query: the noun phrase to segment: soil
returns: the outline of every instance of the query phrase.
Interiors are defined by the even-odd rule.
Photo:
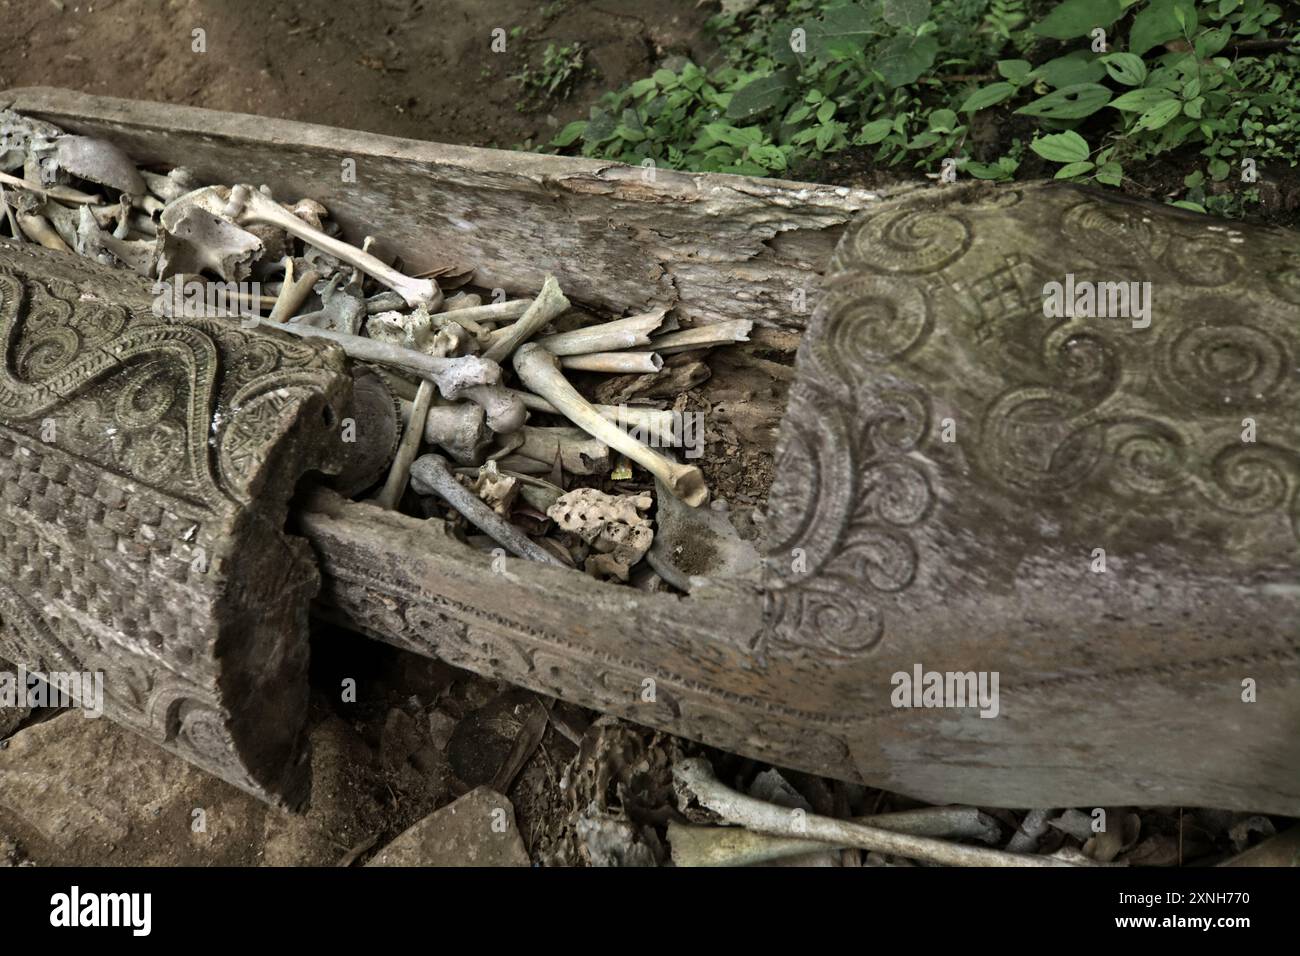
[[[256,0],[137,0],[0,0],[0,88],[41,85],[319,123],[391,135],[470,145],[510,147],[545,136],[582,115],[598,94],[648,74],[668,55],[705,59],[711,50],[701,29],[711,10],[693,0],[662,0],[650,8],[633,0],[531,2],[525,0],[357,0],[335,4],[293,0],[272,4]],[[559,102],[529,103],[516,77],[528,66],[538,68],[547,45],[582,44],[584,67],[566,98]],[[505,31],[505,52],[492,52],[493,29]],[[194,52],[192,30],[205,30],[206,52]]]

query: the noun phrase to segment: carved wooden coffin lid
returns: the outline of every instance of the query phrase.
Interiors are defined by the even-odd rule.
[[[796,661],[805,699],[835,702],[824,714],[841,732],[864,779],[943,799],[1065,806],[1062,799],[1173,799],[1226,806],[1300,807],[1300,243],[1300,237],[1069,188],[974,188],[939,189],[864,213],[840,242],[801,348],[771,496],[765,589],[769,612],[760,651],[769,662]],[[969,709],[899,707],[892,677],[921,671],[1001,673],[1000,714],[987,720]],[[1073,314],[1046,315],[1068,294]]]
[[[207,770],[262,798],[294,806],[306,797],[308,775],[299,740],[306,713],[307,607],[320,582],[306,545],[283,534],[289,496],[305,470],[326,467],[348,388],[341,352],[283,336],[241,329],[236,319],[169,319],[154,313],[148,284],[130,275],[28,245],[0,244],[0,647],[0,657],[38,672],[103,672],[105,713]]]

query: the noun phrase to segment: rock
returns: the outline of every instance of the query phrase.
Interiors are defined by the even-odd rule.
[[[327,718],[310,728],[313,788],[306,812],[295,814],[272,808],[105,719],[88,719],[71,710],[17,732],[0,753],[0,863],[12,845],[36,865],[333,865],[341,854],[339,847],[354,845],[382,828],[382,811],[371,794],[374,758],[357,733],[339,718]]]
[[[479,787],[420,821],[379,852],[367,866],[530,866],[529,858],[516,825],[513,805],[506,797],[486,787]]]

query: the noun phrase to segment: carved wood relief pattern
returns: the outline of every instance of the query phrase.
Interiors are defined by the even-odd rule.
[[[256,795],[275,800],[298,800],[302,782],[288,783],[232,729],[241,704],[222,691],[224,668],[242,666],[221,656],[231,633],[227,569],[247,549],[269,549],[273,526],[240,517],[255,509],[274,517],[298,474],[322,455],[295,437],[308,410],[318,421],[323,403],[342,404],[344,386],[340,356],[293,341],[250,333],[222,321],[161,319],[149,314],[148,285],[86,262],[28,248],[0,245],[0,572],[0,655],[33,671],[103,671],[107,714]],[[277,483],[263,502],[254,495],[265,482]],[[306,635],[289,633],[276,640],[303,643]],[[261,694],[264,679],[254,676],[249,685]],[[307,600],[290,592],[284,601]]]

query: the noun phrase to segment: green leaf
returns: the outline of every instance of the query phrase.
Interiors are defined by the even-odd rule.
[[[971,113],[990,107],[1007,99],[1016,92],[1017,87],[1007,82],[998,82],[977,90],[972,93],[961,106],[961,111]]]
[[[1011,179],[1018,164],[1015,160],[1004,157],[995,164],[985,164],[967,160],[959,165],[961,171],[981,180],[1004,181]]]
[[[997,70],[1003,78],[1018,86],[1023,85],[1028,79],[1032,66],[1027,60],[1019,59],[997,61]]]
[[[931,0],[884,0],[882,12],[883,19],[893,27],[915,31],[929,18],[931,7]]]
[[[1157,105],[1169,101],[1176,101],[1174,94],[1168,90],[1156,88],[1142,88],[1125,93],[1109,103],[1111,107],[1121,111],[1142,113]]]
[[[1108,185],[1117,187],[1122,184],[1123,176],[1122,166],[1117,162],[1109,162],[1102,165],[1096,173],[1094,178],[1099,182]]]
[[[817,112],[817,119],[819,123],[825,124],[833,117],[836,111],[836,106],[834,102],[828,100],[822,103]]]
[[[588,121],[581,120],[571,122],[564,127],[551,141],[550,145],[556,147],[565,147],[570,145],[583,135],[588,125]]]
[[[1180,114],[1182,110],[1182,103],[1175,99],[1157,104],[1141,114],[1135,128],[1154,130],[1162,128]]]
[[[1067,165],[1058,170],[1055,176],[1056,179],[1067,179],[1074,178],[1087,173],[1094,169],[1094,164],[1089,161],[1072,163]]]
[[[1193,202],[1185,200],[1170,203],[1172,206],[1205,214],[1207,211],[1203,205]]]
[[[1037,154],[1050,161],[1071,164],[1076,164],[1087,160],[1091,152],[1090,146],[1084,138],[1074,131],[1068,131],[1063,133],[1039,137],[1030,144],[1030,148]]]
[[[726,111],[727,119],[748,119],[764,114],[785,104],[794,85],[793,75],[789,71],[781,70],[768,75],[757,77],[735,92]]]
[[[883,141],[893,129],[893,121],[889,119],[878,119],[865,124],[855,141],[862,145],[871,145]]]
[[[590,111],[589,120],[582,134],[583,144],[595,145],[613,138],[617,122],[612,115],[596,107],[592,107]]]
[[[917,36],[899,34],[887,44],[874,65],[891,88],[898,88],[914,82],[933,65],[939,49],[938,41],[933,35]]]
[[[1057,90],[1018,109],[1016,113],[1058,120],[1076,119],[1088,116],[1105,106],[1112,95],[1110,90],[1098,84],[1078,84]]]
[[[870,38],[885,36],[881,23],[879,4],[866,6],[854,2],[826,10],[820,20],[807,21],[804,25],[810,50],[819,56],[829,58],[841,58],[851,56],[865,49]]]
[[[1039,35],[1063,40],[1086,36],[1095,27],[1108,27],[1118,19],[1122,12],[1120,0],[1063,0],[1045,17],[1033,25],[1032,30]]]
[[[1227,178],[1231,171],[1231,167],[1229,163],[1221,159],[1216,158],[1210,161],[1208,165],[1208,170],[1212,179],[1216,182],[1221,182]]]
[[[1049,87],[1060,88],[1085,83],[1096,82],[1106,75],[1106,67],[1099,57],[1088,50],[1078,50],[1071,53],[1048,61],[1035,69],[1032,75],[1043,80]]]
[[[958,121],[956,113],[949,109],[936,109],[928,116],[928,125],[931,130],[942,133],[950,133],[956,128]]]
[[[1195,24],[1194,0],[1153,0],[1136,15],[1130,30],[1128,50],[1139,57],[1155,47],[1173,39],[1183,36],[1185,23]]]
[[[1127,86],[1139,86],[1145,81],[1148,71],[1145,63],[1140,57],[1133,54],[1120,52],[1109,54],[1101,58],[1110,77],[1117,82]]]

